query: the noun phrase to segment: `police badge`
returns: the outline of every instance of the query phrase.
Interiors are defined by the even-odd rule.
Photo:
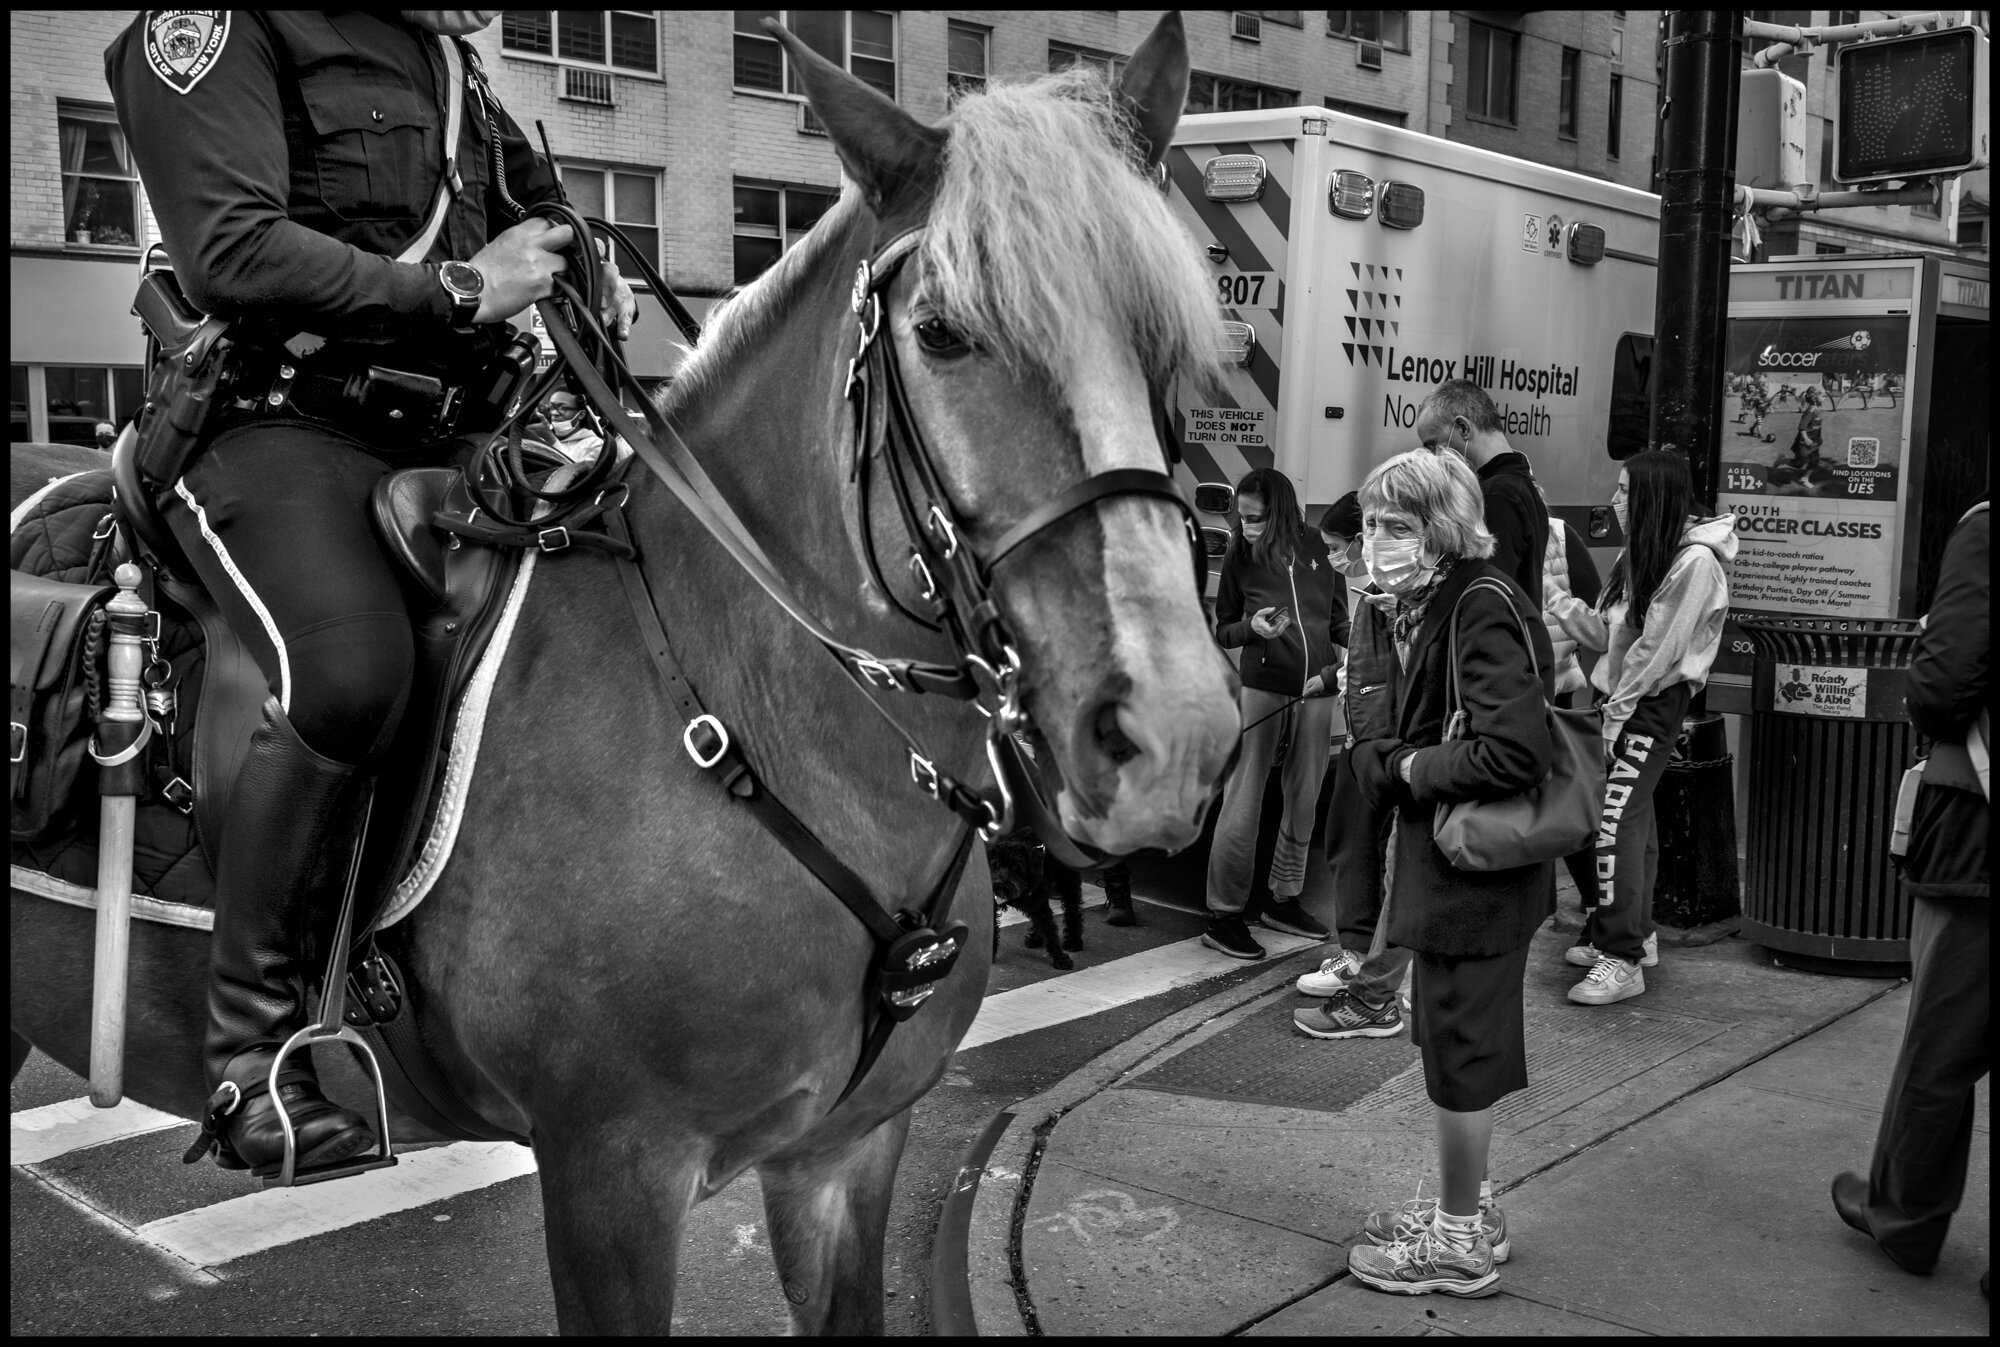
[[[226,42],[229,29],[229,11],[154,11],[147,14],[146,57],[154,73],[175,92],[185,95],[212,69]]]

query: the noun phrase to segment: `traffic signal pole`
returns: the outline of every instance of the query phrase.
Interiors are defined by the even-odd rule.
[[[1674,448],[1688,457],[1700,510],[1707,516],[1716,510],[1720,470],[1725,334],[1743,14],[1737,11],[1669,11],[1667,17],[1663,100],[1660,111],[1660,228],[1650,446]],[[1699,928],[1721,923],[1740,912],[1732,764],[1722,717],[1708,714],[1697,697],[1673,762],[1658,789],[1659,863],[1653,903],[1655,920],[1672,927]]]
[[[1669,11],[1660,135],[1661,214],[1655,324],[1654,390],[1649,439],[1654,447],[1672,446],[1689,457],[1697,498],[1707,513],[1715,509],[1719,479],[1723,362],[1742,24],[1741,11]]]

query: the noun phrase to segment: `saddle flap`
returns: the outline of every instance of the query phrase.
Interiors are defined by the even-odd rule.
[[[14,571],[10,576],[10,685],[19,692],[42,691],[54,686],[69,668],[68,653],[73,650],[82,625],[92,611],[116,594],[116,587],[72,584]]]
[[[433,515],[444,508],[463,478],[459,468],[423,467],[390,472],[378,482],[371,496],[371,518],[381,542],[428,599],[432,608],[444,603],[449,591],[445,557],[445,536],[431,524]]]

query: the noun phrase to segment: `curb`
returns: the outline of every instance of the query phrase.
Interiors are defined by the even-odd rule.
[[[932,1336],[978,1336],[967,1266],[968,1236],[974,1205],[989,1155],[1016,1115],[1007,1109],[996,1113],[962,1153],[953,1185],[943,1204],[934,1238],[930,1280],[930,1317]]]
[[[961,1266],[973,1333],[984,1336],[1040,1336],[1019,1258],[1018,1227],[1025,1214],[1045,1140],[1061,1117],[1130,1073],[1149,1058],[1213,1020],[1292,981],[1299,971],[1293,962],[1317,958],[1319,946],[1280,956],[1272,967],[1169,1016],[1100,1055],[1043,1092],[996,1114],[967,1153],[939,1224],[932,1285],[933,1302],[955,1303],[958,1282],[947,1284],[940,1272],[949,1266],[955,1279]],[[970,1199],[962,1250],[945,1248],[948,1235],[956,1245],[958,1232],[947,1225],[954,1206],[969,1189]],[[988,1147],[988,1155],[975,1174],[966,1172],[980,1146]],[[946,1333],[934,1309],[933,1332]]]

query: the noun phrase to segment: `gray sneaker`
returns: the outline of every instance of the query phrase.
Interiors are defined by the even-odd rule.
[[[1363,1234],[1377,1247],[1415,1238],[1432,1224],[1439,1205],[1437,1197],[1425,1198],[1420,1196],[1399,1208],[1371,1213],[1364,1221]],[[1495,1263],[1505,1263],[1511,1255],[1505,1211],[1488,1201],[1480,1206],[1482,1228],[1493,1253]]]
[[[1393,997],[1381,1007],[1370,1006],[1353,993],[1344,989],[1325,1001],[1321,1006],[1297,1010],[1293,1016],[1295,1027],[1309,1036],[1321,1039],[1375,1038],[1395,1036],[1403,1031],[1404,1022],[1399,1001]]]
[[[1469,1250],[1456,1249],[1429,1225],[1409,1239],[1394,1241],[1380,1248],[1368,1243],[1355,1246],[1349,1253],[1349,1271],[1360,1281],[1374,1289],[1393,1294],[1411,1295],[1441,1293],[1476,1299],[1499,1291],[1495,1252],[1482,1231]]]

